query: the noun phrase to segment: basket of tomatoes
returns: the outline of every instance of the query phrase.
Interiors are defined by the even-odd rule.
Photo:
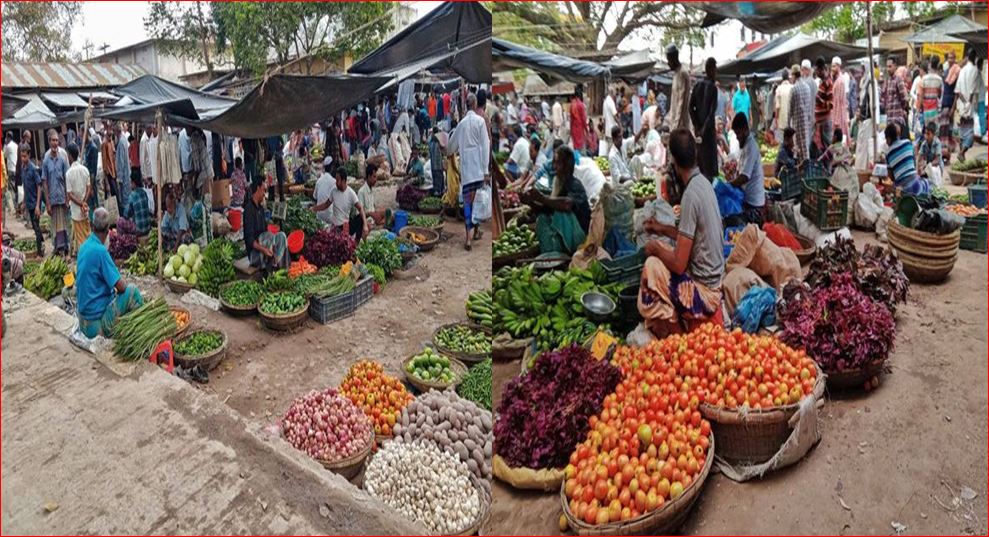
[[[362,359],[351,366],[340,387],[340,392],[361,408],[372,421],[376,439],[379,443],[392,437],[395,424],[402,411],[414,398],[399,379],[385,373],[381,363]]]
[[[758,336],[746,334],[737,329],[730,332],[719,326],[707,324],[687,335],[677,336],[664,340],[663,344],[683,350],[678,357],[679,367],[698,378],[697,393],[701,399],[700,412],[710,422],[719,442],[718,455],[731,463],[760,464],[772,459],[791,435],[794,428],[790,421],[806,400],[810,399],[816,404],[823,396],[827,378],[805,351],[792,349],[774,336]],[[816,428],[816,421],[809,426]]]
[[[605,398],[603,410],[589,421],[590,430],[584,442],[578,445],[564,471],[566,477],[560,492],[563,509],[561,528],[568,527],[579,535],[670,535],[678,529],[699,497],[713,464],[715,444],[711,425],[699,412],[700,399],[691,392],[691,382],[673,371],[675,352],[659,341],[644,347],[617,346],[611,362],[622,369],[622,380],[613,393]]]

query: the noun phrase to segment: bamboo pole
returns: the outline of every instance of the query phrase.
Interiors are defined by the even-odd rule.
[[[156,190],[156,213],[155,218],[158,223],[157,242],[157,252],[158,268],[157,273],[160,280],[163,276],[163,236],[160,228],[161,224],[162,206],[162,186],[163,178],[159,172],[155,186]],[[160,149],[160,142],[164,133],[163,114],[160,108],[156,111],[157,142],[160,150],[156,152],[158,159],[159,163],[161,156]],[[155,165],[157,169],[157,163]]]
[[[869,77],[870,83],[868,91],[869,91],[870,113],[872,117],[872,147],[873,163],[878,159],[878,133],[879,119],[878,115],[879,103],[874,101],[877,94],[877,82],[875,76],[875,62],[873,48],[873,23],[871,1],[866,1],[867,33],[867,42],[869,61]]]

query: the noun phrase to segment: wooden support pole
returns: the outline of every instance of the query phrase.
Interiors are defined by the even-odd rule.
[[[162,201],[162,184],[163,178],[161,173],[157,173],[157,181],[155,181],[156,195],[156,213],[155,218],[158,223],[157,238],[157,252],[158,268],[157,272],[159,279],[163,277],[163,238],[161,229]],[[157,139],[158,148],[156,148],[156,154],[158,158],[155,164],[156,171],[160,169],[159,163],[161,158],[161,154],[160,150],[162,137],[164,136],[164,131],[163,114],[160,108],[156,113],[156,125],[158,134]]]
[[[870,114],[872,117],[872,159],[874,163],[878,158],[878,137],[879,119],[878,115],[879,103],[874,101],[877,94],[877,81],[875,77],[875,62],[873,48],[873,23],[871,1],[866,1],[867,33],[868,39],[867,43],[869,60],[869,71],[868,75],[870,80],[869,89]]]

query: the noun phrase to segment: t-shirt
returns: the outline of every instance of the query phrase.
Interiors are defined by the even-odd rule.
[[[77,258],[76,276],[77,304],[79,314],[82,319],[90,321],[101,319],[115,294],[114,287],[120,279],[120,273],[109,254],[107,249],[94,234],[90,235],[80,248]]]
[[[339,227],[350,221],[351,212],[359,201],[356,192],[348,186],[344,191],[340,191],[335,184],[335,180],[326,173],[317,182],[315,194],[317,205],[324,204],[328,199],[332,201],[330,207],[316,214],[323,221],[333,226]],[[324,181],[328,176],[331,182]]]
[[[530,147],[530,142],[524,137],[520,137],[515,143],[509,158],[512,161],[516,163],[520,172],[528,171],[531,161],[529,153]]]
[[[902,190],[904,194],[916,196],[929,194],[929,184],[925,180],[918,178],[914,154],[914,147],[909,140],[902,139],[892,143],[887,152],[887,165],[892,172],[895,186]]]
[[[29,161],[27,165],[23,166],[21,172],[21,180],[24,191],[24,202],[26,210],[33,210],[38,204],[38,189],[41,184],[41,176],[38,168],[34,163]]]
[[[750,132],[744,147],[741,150],[741,156],[739,166],[739,174],[748,177],[748,180],[743,187],[745,195],[745,203],[753,207],[761,207],[765,205],[765,195],[764,176],[760,153],[757,141],[754,134]]]
[[[695,169],[682,197],[681,206],[681,217],[678,229],[679,234],[694,240],[687,268],[688,276],[710,288],[716,289],[721,286],[725,264],[723,248],[723,228],[717,200],[712,183]]]
[[[375,210],[374,194],[370,186],[365,182],[357,192],[358,201],[366,212],[374,212]]]
[[[750,111],[751,107],[751,99],[747,90],[738,90],[735,94],[732,100],[732,107],[736,114],[743,114],[751,121]]]
[[[84,201],[90,180],[90,176],[86,167],[82,165],[80,161],[75,161],[66,174],[66,184],[67,192],[72,194],[78,199]],[[80,221],[84,220],[89,216],[82,209],[82,207],[73,202],[68,202],[70,209],[71,220]]]
[[[166,212],[162,218],[161,226],[163,233],[169,236],[176,236],[182,233],[189,231],[189,224],[185,209],[182,204],[176,203],[174,214]]]
[[[317,205],[320,205],[330,198],[331,192],[336,189],[335,180],[332,175],[328,173],[324,173],[317,181],[314,190],[314,197]],[[317,212],[317,217],[322,221],[329,222],[332,215],[332,208],[328,208]]]

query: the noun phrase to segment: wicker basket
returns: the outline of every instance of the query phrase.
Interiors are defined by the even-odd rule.
[[[177,331],[174,339],[178,339],[182,337],[188,331],[192,324],[192,320],[190,312],[185,308],[178,306],[173,305],[169,306],[169,310],[174,313],[178,312],[186,314],[189,318],[189,322],[182,328]]]
[[[522,358],[526,350],[531,344],[531,339],[525,339],[523,340],[512,340],[512,344],[508,345],[499,345],[493,342],[492,347],[492,359],[496,362],[504,362],[517,360]]]
[[[537,243],[528,248],[515,253],[499,257],[492,258],[492,269],[498,269],[510,265],[514,265],[523,260],[530,259],[538,255],[540,251],[540,247]]]
[[[712,429],[719,440],[718,456],[730,462],[747,463],[764,463],[773,457],[791,434],[790,419],[799,409],[799,403],[768,409],[750,409],[744,414],[738,411],[714,407],[702,402],[700,409],[702,416],[711,422]],[[824,373],[817,367],[818,374],[813,393],[814,400],[822,399],[824,393],[826,382]]]
[[[424,236],[427,241],[420,243],[413,241],[418,247],[421,252],[427,252],[433,250],[439,242],[440,234],[432,229],[412,226],[403,227],[398,235],[409,240],[412,241],[410,234],[413,233]]]
[[[895,237],[903,240],[900,242],[908,242],[912,243],[916,246],[926,249],[935,249],[957,246],[960,241],[961,233],[959,229],[949,235],[939,235],[915,230],[903,226],[894,220],[891,220],[888,227],[888,233],[890,237]]]
[[[571,529],[578,535],[670,535],[675,533],[685,521],[692,507],[698,498],[713,465],[716,433],[710,435],[710,444],[704,466],[696,479],[690,484],[679,498],[666,503],[659,509],[628,521],[598,525],[591,525],[577,519],[571,511],[565,493],[565,481],[560,490],[560,497],[565,517]]]
[[[798,259],[801,265],[806,265],[812,261],[816,254],[817,250],[817,246],[814,241],[801,235],[795,235],[796,240],[801,244],[801,250],[794,250],[794,253]]]
[[[227,302],[222,298],[223,294],[223,289],[237,282],[230,282],[220,287],[219,300],[221,308],[227,313],[232,316],[238,317],[249,316],[257,312],[257,308],[258,304],[247,306],[240,306],[231,304]]]
[[[911,256],[902,252],[897,252],[905,273],[909,280],[915,283],[939,283],[945,280],[953,269],[957,256],[947,260],[930,260]]]
[[[827,386],[829,390],[845,390],[862,388],[865,382],[881,374],[885,367],[885,360],[880,360],[858,369],[852,369],[839,372],[827,373]]]
[[[980,172],[962,172],[949,169],[948,170],[948,176],[952,184],[956,186],[963,186],[978,183],[986,178],[986,174],[984,171]]]
[[[467,372],[467,366],[457,359],[447,356],[450,362],[450,367],[456,379],[452,383],[448,384],[432,381],[424,381],[407,372],[407,366],[414,357],[412,356],[403,361],[402,370],[408,383],[410,384],[422,393],[432,390],[444,390],[450,388],[455,388],[460,385]]]
[[[206,354],[193,356],[185,355],[175,352],[174,363],[188,369],[197,365],[207,371],[214,369],[226,356],[229,341],[226,335],[222,331],[216,330],[198,330],[190,333],[178,339],[177,342],[188,338],[198,332],[212,332],[222,335],[222,342],[220,347]]]
[[[364,448],[350,457],[334,461],[316,459],[323,467],[343,477],[348,480],[352,480],[359,475],[367,459],[375,445],[375,439],[372,432]]]
[[[931,261],[951,259],[956,256],[960,244],[952,244],[944,246],[932,247],[927,247],[911,241],[900,235],[890,233],[888,236],[888,244],[899,253]]]
[[[186,282],[186,283],[181,282],[168,278],[163,279],[165,284],[173,293],[181,295],[193,289],[195,286]]]
[[[457,326],[465,326],[476,332],[484,333],[484,330],[480,327],[471,323],[465,322],[459,322],[455,323],[450,323],[439,327],[432,333],[432,342],[437,351],[444,355],[458,360],[470,365],[478,363],[484,360],[490,356],[488,353],[474,354],[462,351],[457,351],[444,346],[438,341],[437,337],[442,330],[448,328],[453,328]]]
[[[429,215],[435,215],[439,214],[443,212],[443,208],[442,207],[430,208],[426,208],[418,207],[418,212],[422,214]]]
[[[259,311],[262,325],[270,330],[282,332],[288,331],[304,324],[308,316],[309,304],[305,304],[299,311],[287,314],[277,315],[267,314]]]

